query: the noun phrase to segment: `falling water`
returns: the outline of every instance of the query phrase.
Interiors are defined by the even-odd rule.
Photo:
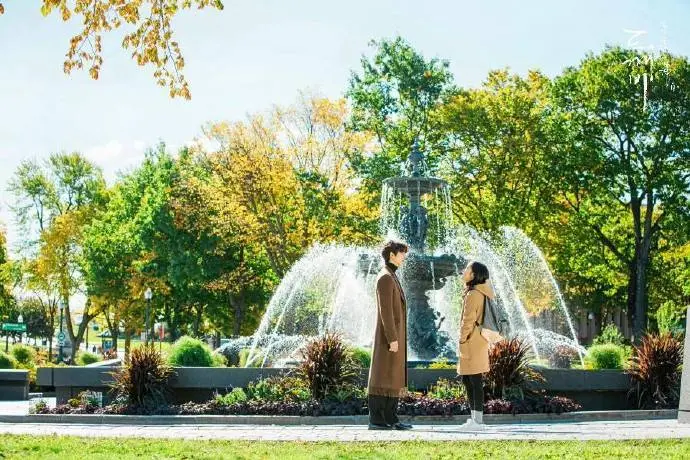
[[[385,183],[382,190],[380,227],[382,237],[400,239],[401,206],[409,205],[410,194],[414,200],[424,196],[425,209],[434,211],[435,216],[429,216],[430,232],[436,239],[429,264],[431,278],[429,286],[433,291],[431,308],[443,319],[438,325],[439,333],[450,337],[439,356],[455,355],[460,320],[463,286],[459,276],[444,277],[450,272],[459,275],[463,268],[457,263],[450,265],[441,255],[454,254],[465,260],[477,260],[487,264],[497,297],[496,302],[506,310],[510,325],[510,336],[519,336],[527,340],[537,359],[551,355],[558,346],[571,347],[583,356],[572,323],[561,293],[541,251],[521,230],[505,226],[498,235],[485,235],[467,226],[454,226],[449,186],[438,179],[427,179],[423,191],[420,178],[412,178],[406,195],[399,191],[394,183]],[[299,359],[298,351],[305,342],[328,331],[341,333],[351,344],[368,347],[372,343],[376,311],[374,276],[382,266],[378,250],[373,248],[335,245],[314,245],[286,274],[272,298],[257,330],[251,338],[241,338],[232,342],[232,347],[250,348],[248,364],[270,365],[281,360]],[[437,265],[433,260],[446,261]]]
[[[511,276],[520,285],[528,286],[535,283],[542,283],[546,286],[536,286],[550,301],[546,304],[551,321],[550,326],[554,329],[553,321],[566,322],[556,331],[542,331],[545,335],[543,342],[549,345],[549,353],[553,352],[554,346],[563,345],[561,338],[551,336],[546,339],[547,332],[557,332],[563,335],[568,335],[572,338],[572,342],[565,345],[572,345],[578,353],[581,361],[583,360],[582,348],[577,345],[577,335],[560,289],[554,277],[542,252],[530,238],[522,230],[512,227],[501,227],[504,245],[498,246],[498,252],[504,260],[504,265],[511,267]],[[507,261],[513,261],[522,257],[523,263],[508,264]]]
[[[283,358],[295,358],[295,351],[307,340],[324,332],[323,323],[329,331],[342,333],[349,342],[367,344],[372,338],[375,309],[372,293],[374,289],[368,276],[359,276],[357,262],[359,255],[368,252],[368,248],[318,245],[311,248],[290,270],[279,285],[268,306],[251,344],[248,363],[272,361]]]

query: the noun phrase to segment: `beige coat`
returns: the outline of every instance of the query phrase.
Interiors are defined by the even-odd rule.
[[[406,332],[407,318],[405,294],[395,274],[385,266],[378,275],[376,284],[377,306],[377,312],[373,351],[368,383],[368,394],[392,397],[399,397],[404,395],[407,389],[407,339]],[[389,344],[398,341],[398,352],[389,351]]]
[[[459,353],[457,371],[459,375],[471,375],[485,373],[489,371],[488,341],[480,334],[480,328],[476,325],[482,323],[484,311],[484,298],[486,296],[493,300],[494,294],[491,284],[487,283],[476,285],[473,290],[468,291],[464,296],[462,317],[459,338]]]

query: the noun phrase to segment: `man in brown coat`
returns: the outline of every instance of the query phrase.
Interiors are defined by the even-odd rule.
[[[377,315],[373,350],[368,383],[369,429],[376,430],[388,430],[392,429],[403,430],[412,429],[411,425],[400,423],[396,413],[399,398],[404,395],[407,389],[407,344],[406,327],[407,321],[406,298],[396,273],[397,269],[402,265],[407,255],[408,247],[402,243],[390,241],[383,247],[382,254],[385,265],[378,275],[376,284],[377,306]]]

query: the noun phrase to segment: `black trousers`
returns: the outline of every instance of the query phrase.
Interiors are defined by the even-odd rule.
[[[397,415],[398,397],[390,397],[375,395],[368,395],[369,417],[370,424],[382,425],[387,424],[393,425],[399,422]]]
[[[467,397],[470,408],[470,410],[481,411],[483,412],[484,394],[482,380],[482,374],[476,374],[472,375],[462,375],[462,381],[466,389]]]

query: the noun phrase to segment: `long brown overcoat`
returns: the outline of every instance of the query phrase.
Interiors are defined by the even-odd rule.
[[[471,375],[485,373],[489,371],[488,341],[483,337],[477,324],[482,324],[484,312],[484,302],[485,296],[494,299],[494,292],[489,282],[475,285],[473,289],[468,291],[464,296],[462,317],[459,338],[459,357],[457,367],[458,375]]]
[[[406,300],[403,290],[397,277],[391,269],[384,267],[378,275],[376,284],[377,306],[377,311],[374,341],[368,384],[368,394],[373,395],[392,397],[399,397],[404,395],[407,389],[407,323]],[[389,344],[398,341],[398,352],[389,351]]]

